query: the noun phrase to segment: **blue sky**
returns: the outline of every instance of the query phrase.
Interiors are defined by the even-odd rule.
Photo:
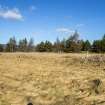
[[[25,37],[29,39],[32,37],[33,38],[34,38],[35,43],[37,43],[41,41],[49,40],[53,42],[58,36],[61,40],[63,37],[66,38],[72,34],[75,30],[78,30],[81,39],[88,39],[92,41],[94,39],[98,39],[102,37],[102,36],[105,32],[105,0],[0,0],[0,43],[6,43],[10,37],[15,36],[17,40],[21,39]]]

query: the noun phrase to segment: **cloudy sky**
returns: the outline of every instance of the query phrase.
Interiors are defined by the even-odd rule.
[[[49,40],[53,42],[58,36],[61,40],[64,36],[65,38],[67,37],[73,33],[77,29],[80,34],[80,38],[84,39],[88,39],[91,40],[101,38],[102,36],[105,32],[105,0],[0,0],[0,43],[6,43],[10,37],[15,36],[17,40],[18,40],[25,37],[29,39],[30,37],[34,38],[35,43],[37,43],[43,40]]]

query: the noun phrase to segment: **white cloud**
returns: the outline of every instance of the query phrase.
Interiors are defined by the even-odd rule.
[[[18,20],[23,20],[23,17],[18,8],[8,9],[2,8],[1,6],[0,13],[0,17],[5,19]]]
[[[60,28],[56,29],[57,32],[64,33],[74,33],[74,30],[73,30],[66,28]]]

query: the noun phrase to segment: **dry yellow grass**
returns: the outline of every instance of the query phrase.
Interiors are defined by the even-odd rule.
[[[34,105],[105,105],[105,64],[104,62],[98,63],[100,62],[89,62],[82,60],[86,55],[84,54],[64,54],[44,53],[4,53],[0,54],[0,105],[27,105],[27,103],[31,101]],[[88,56],[92,56],[94,55],[90,55]]]

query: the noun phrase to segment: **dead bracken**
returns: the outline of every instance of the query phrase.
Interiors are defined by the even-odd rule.
[[[96,54],[98,55],[94,55],[86,56],[82,57],[82,61],[93,62],[99,63],[102,62],[100,63],[105,62],[105,55],[101,54],[103,55],[100,55]]]

